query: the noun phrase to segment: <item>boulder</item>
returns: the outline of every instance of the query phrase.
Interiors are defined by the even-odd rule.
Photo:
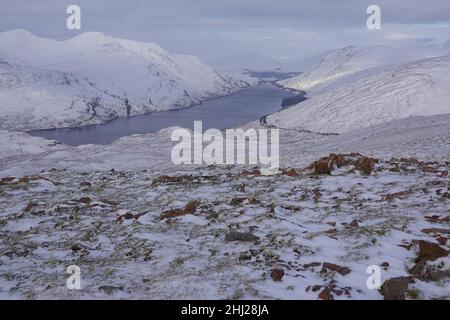
[[[381,287],[381,291],[384,297],[384,300],[405,300],[405,292],[408,288],[409,284],[414,282],[413,277],[396,277],[398,278],[393,278],[385,281]]]
[[[373,171],[375,163],[375,160],[371,158],[365,157],[361,157],[358,161],[356,166],[358,170],[367,175],[371,175],[369,174]]]
[[[419,247],[418,260],[425,260],[434,261],[439,258],[448,256],[449,252],[441,247],[437,244],[422,240],[418,240]]]

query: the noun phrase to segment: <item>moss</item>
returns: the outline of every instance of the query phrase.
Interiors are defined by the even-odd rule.
[[[405,292],[406,296],[410,299],[415,300],[419,300],[423,299],[421,291],[417,289],[407,289]]]

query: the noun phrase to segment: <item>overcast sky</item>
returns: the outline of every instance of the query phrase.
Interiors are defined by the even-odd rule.
[[[330,49],[351,45],[418,43],[423,45],[443,43],[450,38],[450,0],[444,0],[295,0],[79,0],[0,0],[0,31],[24,28],[40,36],[62,39],[73,37],[80,32],[68,30],[65,25],[67,5],[78,4],[82,10],[82,32],[97,31],[110,35],[145,41],[153,41],[172,51],[194,54],[210,61],[220,57],[239,54],[261,53],[268,56],[279,58],[306,57]],[[382,11],[382,30],[369,31],[366,27],[366,10],[369,4],[378,4]]]

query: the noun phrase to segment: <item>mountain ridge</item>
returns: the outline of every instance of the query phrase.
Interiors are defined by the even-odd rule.
[[[7,84],[0,87],[0,128],[12,130],[25,130],[53,128],[103,123],[114,118],[191,106],[210,98],[233,93],[255,81],[249,77],[235,74],[219,73],[193,56],[171,53],[156,44],[116,38],[97,32],[84,33],[68,40],[59,41],[38,37],[23,29],[0,33],[0,58],[11,66],[0,75],[0,83],[8,83],[11,77],[17,80],[13,91]],[[35,81],[20,72],[21,68],[27,68],[33,79],[43,78],[48,80],[48,70],[69,74],[84,86],[71,88],[51,87],[51,82],[45,80],[41,87],[37,86]],[[37,117],[30,122],[22,119],[21,114],[28,116],[30,112]],[[75,109],[72,105],[73,101],[89,101]],[[94,111],[89,105],[93,100],[99,110],[104,109],[102,113]],[[55,117],[55,108],[51,106],[58,104],[57,113],[61,117]],[[86,115],[81,111],[84,107]]]

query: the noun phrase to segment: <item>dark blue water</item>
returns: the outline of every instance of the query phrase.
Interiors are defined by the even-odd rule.
[[[66,144],[75,146],[85,144],[108,144],[121,137],[136,134],[152,133],[171,126],[178,126],[192,129],[194,121],[202,120],[204,130],[211,128],[223,129],[228,128],[256,120],[263,116],[274,112],[280,109],[282,100],[293,95],[271,84],[264,84],[258,86],[250,87],[236,94],[206,101],[202,104],[183,109],[152,113],[144,115],[117,119],[102,125],[95,125],[76,128],[41,130],[28,132],[32,135],[59,141]]]

